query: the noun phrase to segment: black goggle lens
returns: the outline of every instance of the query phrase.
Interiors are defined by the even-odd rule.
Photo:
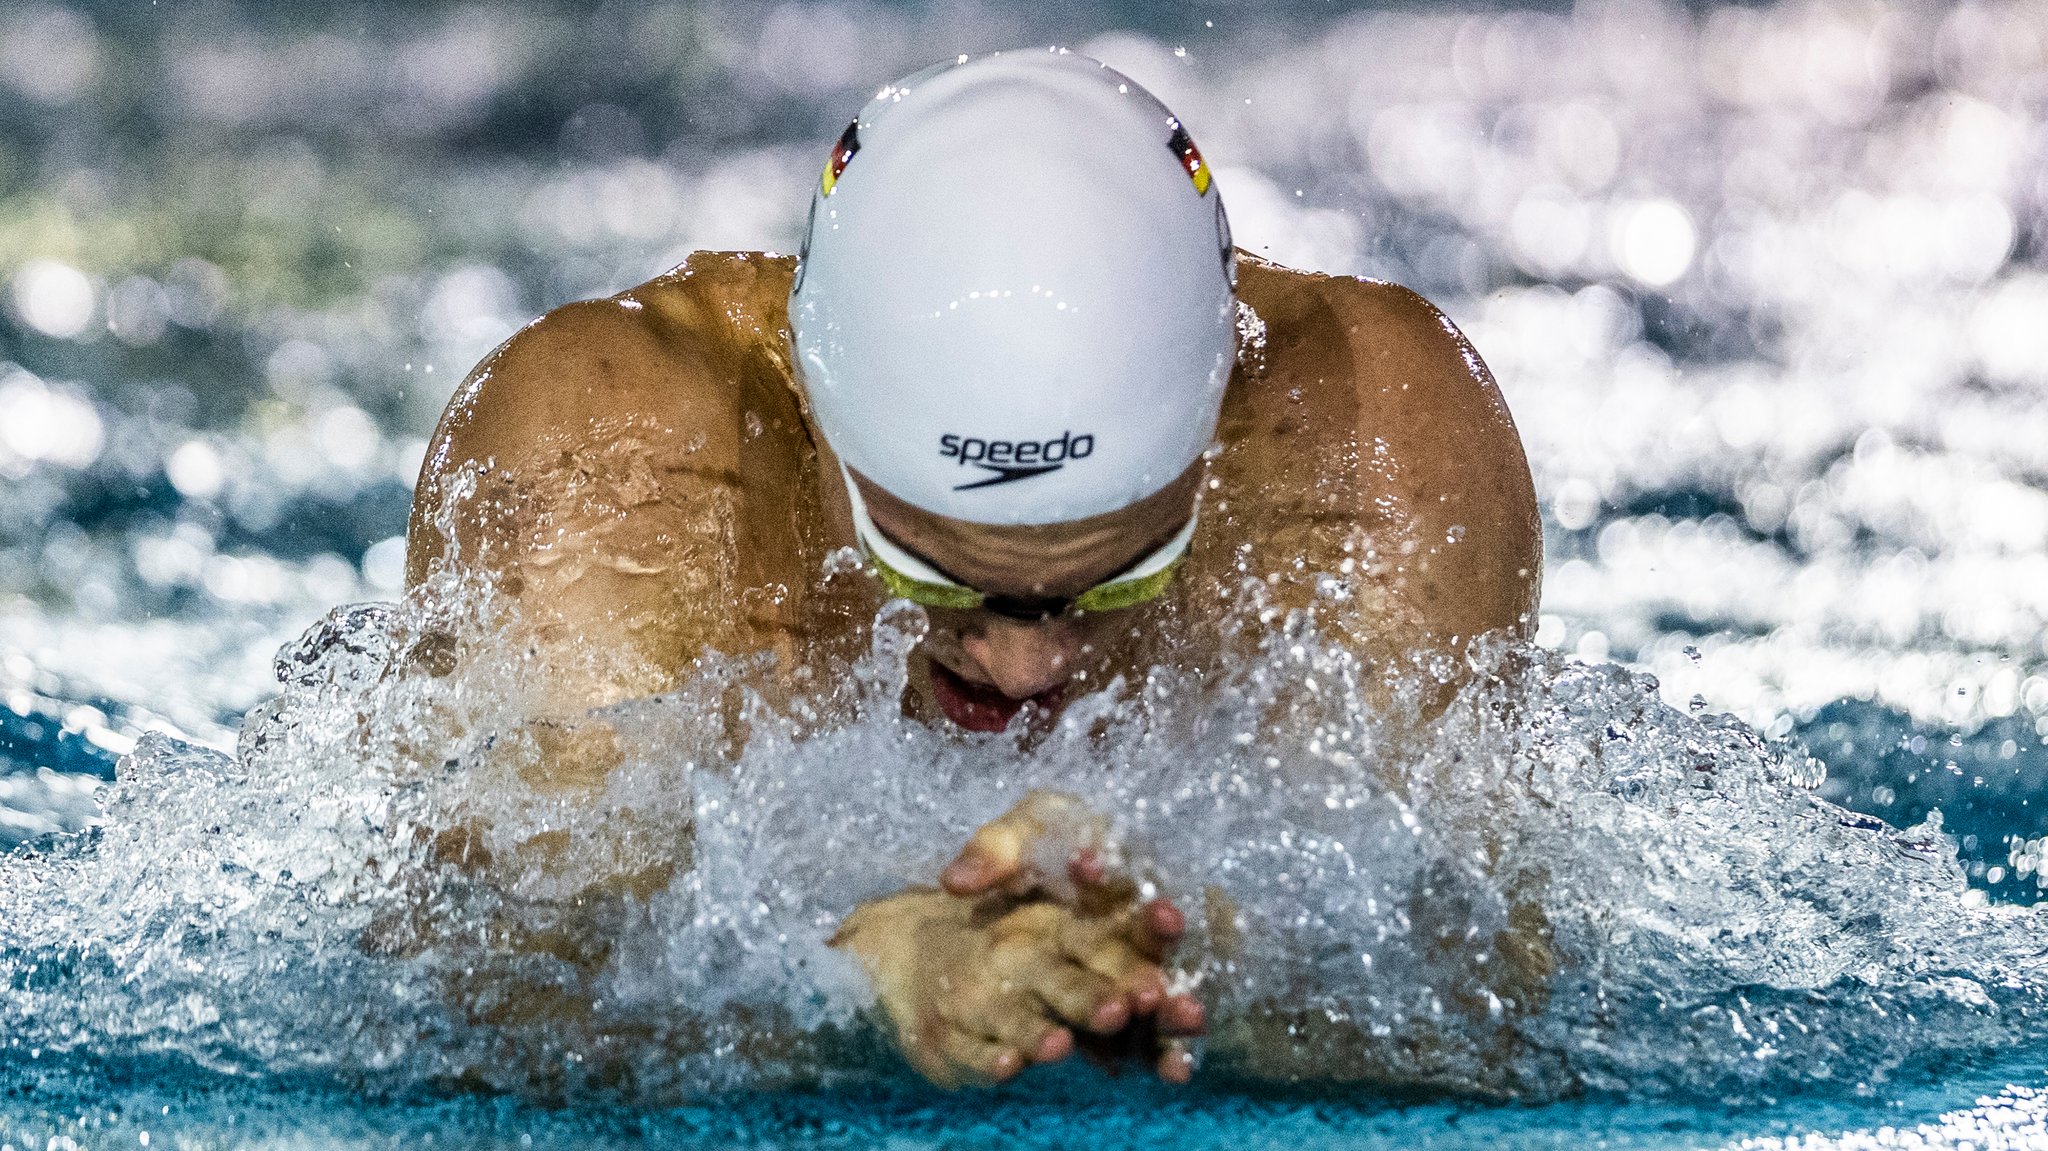
[[[1075,601],[1070,598],[1048,597],[1017,597],[988,595],[983,598],[982,609],[1004,617],[1024,621],[1037,622],[1057,617],[1071,609]]]

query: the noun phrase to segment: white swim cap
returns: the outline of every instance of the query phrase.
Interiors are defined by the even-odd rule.
[[[801,370],[820,429],[843,461],[903,501],[952,518],[984,524],[1053,524],[1117,510],[1155,493],[1180,475],[1210,443],[1235,348],[1234,272],[1227,222],[1209,171],[1180,123],[1149,92],[1099,62],[1061,50],[998,53],[929,69],[881,90],[835,145],[817,190],[789,310]]]

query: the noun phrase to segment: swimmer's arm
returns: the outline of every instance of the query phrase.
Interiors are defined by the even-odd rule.
[[[549,541],[519,534],[516,523],[450,504],[462,497],[452,486],[468,463],[484,464],[515,481],[561,463],[561,455],[631,437],[645,442],[650,463],[728,477],[737,473],[741,415],[737,401],[704,349],[714,335],[693,300],[665,300],[670,306],[650,310],[635,297],[656,285],[647,285],[631,294],[564,305],[524,327],[484,358],[470,373],[443,411],[423,462],[408,530],[407,583],[417,586],[454,544],[464,565],[499,570],[548,546]]]
[[[419,587],[442,565],[489,578],[518,608],[523,680],[545,696],[531,710],[537,718],[572,722],[590,709],[666,689],[708,639],[701,603],[712,598],[732,558],[731,518],[719,506],[722,491],[735,484],[744,413],[705,349],[711,338],[691,307],[633,307],[623,298],[568,304],[523,329],[481,362],[451,401],[429,446],[408,531],[408,586]]]
[[[1266,324],[1273,375],[1250,387],[1287,389],[1291,403],[1266,399],[1259,418],[1283,438],[1299,432],[1288,425],[1305,417],[1352,427],[1349,444],[1328,449],[1356,453],[1356,488],[1344,485],[1355,507],[1315,503],[1315,515],[1351,519],[1368,533],[1369,555],[1353,555],[1395,599],[1375,610],[1374,627],[1416,632],[1392,638],[1396,649],[1454,646],[1479,634],[1504,630],[1519,636],[1532,629],[1541,569],[1540,521],[1526,458],[1507,407],[1480,357],[1445,316],[1420,296],[1395,284],[1296,272],[1246,256],[1241,259],[1240,296]],[[1302,469],[1286,451],[1265,466],[1299,485],[1317,485],[1322,463]]]
[[[1435,644],[1453,643],[1494,631],[1526,638],[1533,629],[1540,585],[1542,553],[1541,523],[1527,460],[1511,415],[1491,374],[1472,345],[1442,312],[1412,290],[1388,284],[1335,277],[1323,283],[1323,294],[1344,325],[1353,353],[1361,446],[1382,442],[1391,463],[1389,481],[1405,497],[1417,548],[1393,561],[1402,574],[1396,583],[1411,597]]]
[[[1395,562],[1407,569],[1396,582],[1425,622],[1424,645],[1451,649],[1487,634],[1527,641],[1533,633],[1540,600],[1543,547],[1541,518],[1524,449],[1505,399],[1477,351],[1450,319],[1421,295],[1397,285],[1335,277],[1324,282],[1325,297],[1342,320],[1352,346],[1361,444],[1382,438],[1394,463],[1389,481],[1404,496],[1413,519],[1414,553]],[[1490,1020],[1502,1004],[1510,1017],[1541,1011],[1557,968],[1550,928],[1538,892],[1523,878],[1510,889],[1508,923],[1492,937],[1465,938],[1462,944],[1489,956],[1486,966],[1492,1001],[1469,993],[1448,996],[1452,1009]],[[1268,1036],[1264,1056],[1278,1048],[1300,1049],[1283,1035]],[[1514,1043],[1512,1028],[1492,1032],[1505,1049]]]

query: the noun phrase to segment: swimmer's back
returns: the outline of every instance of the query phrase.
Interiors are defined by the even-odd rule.
[[[825,455],[790,374],[785,331],[793,259],[745,253],[697,253],[680,269],[609,300],[566,305],[524,329],[481,363],[450,404],[427,454],[409,537],[408,580],[418,584],[447,549],[437,522],[452,523],[462,565],[492,572],[520,601],[541,644],[602,653],[562,704],[587,707],[666,688],[699,651],[802,647],[819,628],[853,628],[860,611],[806,609],[826,552],[850,535],[840,485],[817,482]],[[1317,573],[1339,570],[1348,558],[1378,593],[1361,598],[1357,632],[1403,647],[1446,644],[1502,628],[1525,634],[1535,605],[1541,546],[1536,506],[1522,447],[1495,385],[1465,340],[1428,301],[1396,285],[1306,274],[1244,258],[1238,293],[1264,323],[1264,348],[1247,351],[1226,395],[1204,525],[1180,591],[1267,574],[1283,603],[1301,602]],[[450,507],[457,471],[469,460],[491,464],[477,495]]]

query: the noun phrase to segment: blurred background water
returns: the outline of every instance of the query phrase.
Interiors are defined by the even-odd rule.
[[[1903,827],[1939,808],[1985,901],[2033,901],[2048,827],[2048,367],[2048,7],[2036,2],[1687,4],[1618,0],[1508,7],[1347,8],[1329,3],[931,2],[281,5],[167,0],[0,6],[0,846],[88,823],[115,759],[151,730],[228,748],[243,711],[273,690],[271,653],[336,603],[396,593],[410,490],[433,420],[470,364],[517,327],[555,305],[640,283],[700,248],[795,249],[819,156],[878,84],[956,53],[1061,42],[1123,68],[1174,107],[1215,165],[1240,244],[1287,265],[1407,283],[1445,307],[1495,370],[1526,440],[1545,514],[1548,550],[1540,644],[1654,671],[1672,703],[1735,714],[1774,739],[1799,739],[1829,766],[1828,797]]]

